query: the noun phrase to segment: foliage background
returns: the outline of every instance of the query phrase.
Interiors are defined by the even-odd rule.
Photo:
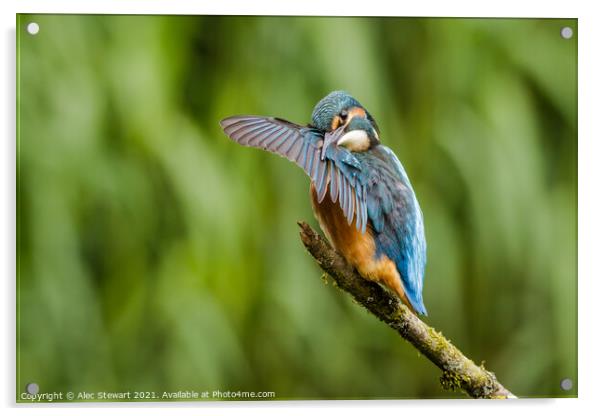
[[[275,115],[302,123],[308,122],[314,104],[330,90],[345,89],[361,101],[378,120],[384,142],[397,153],[411,178],[424,212],[429,252],[424,295],[429,314],[428,320],[477,362],[483,361],[513,393],[523,397],[576,396],[576,182],[577,139],[576,68],[577,40],[560,38],[560,28],[569,25],[577,32],[577,20],[488,19],[20,15],[18,23],[18,395],[33,380],[45,391],[172,391],[180,389],[274,391],[279,399],[461,397],[438,386],[439,371],[395,334],[320,279],[320,271],[299,243],[296,219],[313,219],[307,194],[308,182],[302,171],[282,158],[233,144],[219,131],[218,120],[239,113]],[[558,385],[565,376],[575,380],[574,390],[563,392]],[[30,21],[39,22],[41,31],[34,37],[24,31]]]

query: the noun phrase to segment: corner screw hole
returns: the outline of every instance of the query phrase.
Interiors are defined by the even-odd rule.
[[[562,28],[560,33],[563,39],[571,39],[573,35],[573,31],[572,28],[567,26]]]
[[[566,378],[562,380],[561,379],[560,385],[561,389],[565,391],[568,391],[572,389],[573,385],[573,383],[571,379],[570,378]]]
[[[40,28],[38,24],[34,22],[32,22],[27,25],[27,32],[32,35],[36,35],[39,32]]]
[[[39,392],[39,388],[38,384],[34,383],[28,383],[26,386],[26,390],[28,394],[34,395],[38,393]]]

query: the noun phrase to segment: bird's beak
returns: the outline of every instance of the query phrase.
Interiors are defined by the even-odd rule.
[[[324,139],[321,154],[321,160],[324,160],[326,150],[332,143],[336,143],[343,134],[345,127],[346,126],[341,126],[335,130],[331,132],[327,132],[324,137]]]

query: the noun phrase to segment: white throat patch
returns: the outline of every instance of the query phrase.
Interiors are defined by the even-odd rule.
[[[364,130],[352,130],[341,137],[337,142],[337,146],[342,146],[346,148],[351,151],[357,152],[361,152],[367,150],[370,146],[370,142],[369,138],[367,134]]]

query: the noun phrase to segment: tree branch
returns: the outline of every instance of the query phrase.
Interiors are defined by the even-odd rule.
[[[347,292],[360,304],[370,312],[397,332],[439,368],[443,371],[440,381],[443,387],[450,390],[461,389],[474,398],[517,398],[498,381],[494,374],[486,370],[482,365],[478,366],[468,358],[439,332],[427,325],[414,314],[398,298],[376,283],[368,281],[360,276],[354,268],[305,222],[298,222],[301,229],[300,236],[306,248],[324,271],[332,277],[340,288]]]

